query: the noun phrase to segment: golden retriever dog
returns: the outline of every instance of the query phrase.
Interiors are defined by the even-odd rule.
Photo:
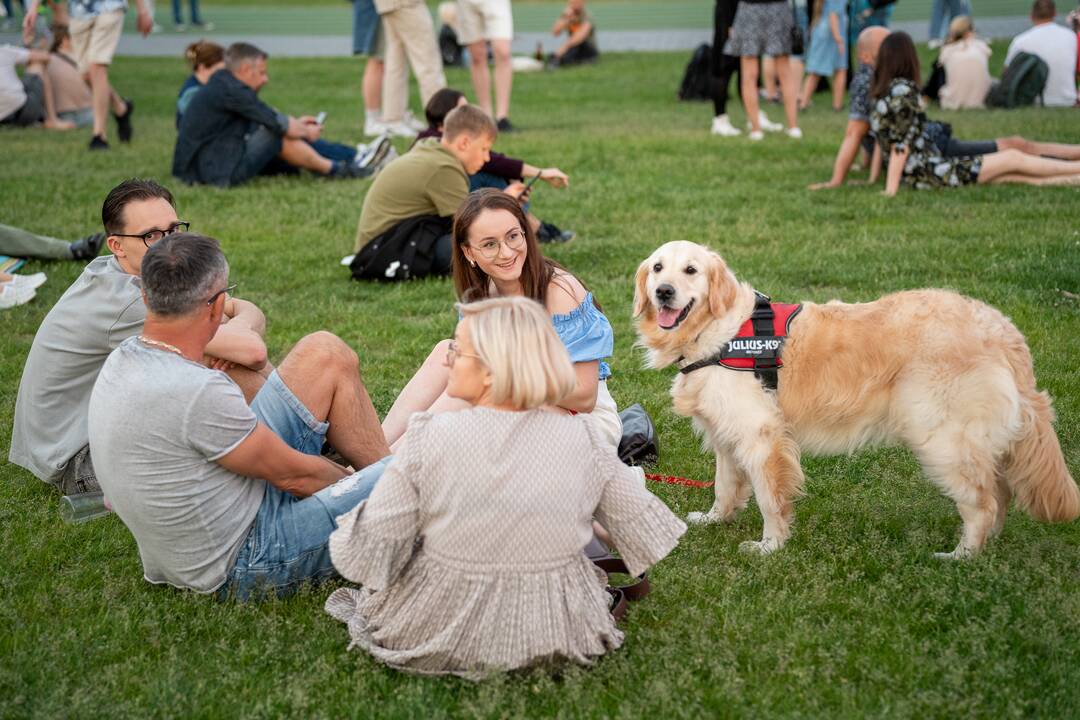
[[[716,457],[715,500],[709,513],[691,513],[691,522],[730,521],[754,493],[765,523],[761,542],[744,542],[740,547],[767,554],[781,547],[790,536],[794,501],[803,492],[804,478],[799,453],[840,454],[875,445],[903,443],[914,452],[926,474],[955,502],[963,522],[962,536],[955,551],[937,556],[956,559],[973,554],[1001,530],[1010,500],[1043,521],[1073,521],[1080,513],[1080,491],[1068,471],[1053,426],[1050,396],[1037,390],[1030,352],[1019,330],[998,310],[950,291],[929,289],[894,293],[868,304],[806,303],[791,323],[775,391],[767,390],[754,374],[712,365],[675,377],[671,392],[675,413],[690,417]],[[737,280],[717,253],[694,243],[680,241],[664,244],[642,263],[636,272],[634,309],[638,333],[651,367],[684,366],[715,355],[751,315],[755,302],[754,288]]]

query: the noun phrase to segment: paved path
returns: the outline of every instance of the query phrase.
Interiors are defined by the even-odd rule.
[[[348,35],[288,34],[243,34],[236,32],[215,32],[204,34],[224,45],[240,40],[253,43],[276,57],[314,57],[347,56],[351,54],[351,39]],[[711,26],[697,29],[631,30],[598,30],[598,41],[601,51],[683,51],[711,41]],[[163,33],[144,38],[134,34],[124,34],[117,54],[127,56],[159,56],[180,57],[187,45],[200,35]],[[1026,29],[1031,22],[1025,16],[980,19],[977,25],[981,35],[998,38],[1008,38]],[[513,51],[517,54],[531,55],[539,42],[549,51],[556,45],[549,33],[519,32],[514,38]],[[893,28],[906,31],[918,42],[926,41],[929,25],[923,21],[901,21],[893,24]],[[20,43],[17,35],[0,33],[0,43]]]

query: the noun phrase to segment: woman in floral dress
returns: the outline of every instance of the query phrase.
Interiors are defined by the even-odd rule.
[[[1040,185],[1059,184],[1080,185],[1080,161],[1065,161],[1028,154],[1016,149],[1008,149],[985,155],[945,157],[926,130],[927,119],[923,109],[919,85],[919,64],[914,45],[908,34],[894,31],[884,41],[880,50],[872,88],[874,103],[871,115],[871,126],[883,153],[889,156],[885,195],[894,196],[902,182],[918,189],[926,189],[976,184],[1009,182]]]

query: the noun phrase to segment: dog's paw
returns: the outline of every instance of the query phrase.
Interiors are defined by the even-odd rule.
[[[760,541],[745,541],[739,544],[739,551],[759,555],[767,555],[780,548],[780,542],[773,538],[766,538]]]
[[[720,521],[711,514],[712,513],[699,512],[694,511],[687,514],[686,521],[688,524],[697,525],[712,524]]]
[[[969,558],[974,554],[970,550],[959,545],[954,551],[946,553],[944,552],[938,552],[934,553],[934,558],[944,561],[961,561]]]

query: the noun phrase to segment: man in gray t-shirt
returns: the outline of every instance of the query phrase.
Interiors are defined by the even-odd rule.
[[[140,266],[148,247],[165,235],[187,228],[188,224],[178,219],[169,190],[151,181],[126,180],[111,191],[104,202],[102,215],[111,255],[93,260],[46,316],[34,338],[19,386],[8,459],[69,494],[99,489],[88,450],[87,410],[92,387],[108,354],[125,339],[141,332],[146,312],[141,298]],[[206,349],[216,365],[236,364],[230,371],[252,398],[270,371],[262,338],[266,320],[254,304],[230,298],[226,314],[232,317]]]
[[[136,538],[147,581],[243,598],[266,592],[285,594],[305,580],[333,576],[327,541],[339,517],[368,496],[390,455],[379,421],[359,375],[356,354],[338,338],[325,331],[304,337],[274,371],[249,407],[237,385],[223,373],[200,363],[224,316],[229,269],[215,239],[186,233],[163,238],[145,254],[142,287],[147,313],[141,334],[127,339],[108,357],[94,387],[89,404],[89,435],[98,479],[114,510]],[[354,475],[319,454],[327,438],[351,465],[365,469]]]

